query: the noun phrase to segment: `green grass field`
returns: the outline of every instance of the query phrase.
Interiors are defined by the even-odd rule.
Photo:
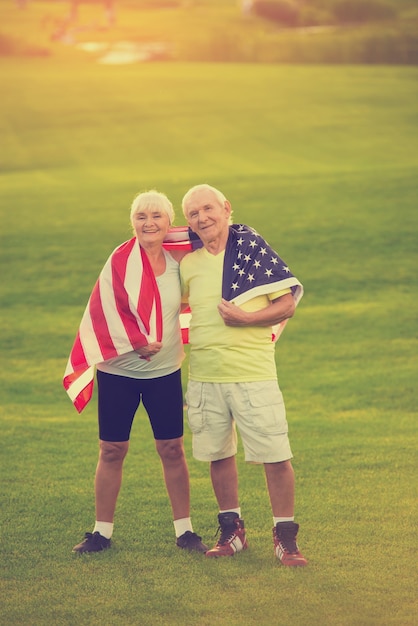
[[[60,59],[2,59],[0,113],[1,206],[0,415],[3,440],[1,459],[1,624],[29,626],[59,625],[252,626],[414,626],[417,622],[416,527],[417,251],[417,68],[400,67],[353,67],[204,64],[143,64],[113,67],[98,65],[90,58],[69,55]],[[206,181],[221,188],[232,202],[236,220],[252,224],[277,249],[306,287],[304,299],[277,346],[278,375],[286,400],[297,482],[297,521],[301,524],[299,544],[311,563],[302,570],[287,570],[274,561],[271,537],[272,520],[261,467],[246,465],[239,451],[241,503],[251,549],[233,559],[213,560],[180,552],[175,546],[170,510],[145,413],[137,415],[117,511],[113,549],[81,559],[70,551],[94,522],[93,480],[97,455],[96,400],[79,416],[60,385],[68,355],[91,288],[110,250],[130,236],[129,207],[135,193],[153,186],[168,194],[177,209],[177,224],[183,224],[179,202],[189,186]],[[192,459],[190,435],[186,425],[186,446],[190,465],[194,527],[209,545],[214,541],[217,510],[206,465]]]

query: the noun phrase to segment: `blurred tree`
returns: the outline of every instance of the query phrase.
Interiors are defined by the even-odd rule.
[[[254,4],[253,0],[240,0],[240,2],[242,14],[246,16],[251,14],[253,8],[253,4]]]

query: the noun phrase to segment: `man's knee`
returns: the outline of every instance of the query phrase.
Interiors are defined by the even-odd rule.
[[[266,474],[273,475],[280,477],[280,476],[293,475],[293,468],[291,460],[285,460],[277,462],[269,463],[264,463]]]

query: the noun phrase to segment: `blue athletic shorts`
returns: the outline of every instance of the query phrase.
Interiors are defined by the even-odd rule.
[[[138,379],[111,374],[97,370],[99,436],[101,440],[120,442],[129,440],[134,417],[141,401],[146,409],[154,436],[155,440],[165,440],[177,438],[183,436],[183,397],[181,381],[181,369],[169,375],[151,379]]]

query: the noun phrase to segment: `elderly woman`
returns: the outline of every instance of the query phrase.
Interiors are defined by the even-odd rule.
[[[157,452],[161,460],[166,487],[172,509],[177,547],[204,553],[208,549],[193,530],[190,517],[189,477],[183,444],[183,399],[181,383],[181,364],[184,357],[179,320],[181,298],[178,261],[162,245],[174,218],[173,206],[164,194],[154,191],[138,194],[132,203],[131,220],[135,237],[121,245],[113,252],[103,270],[89,300],[67,367],[64,384],[77,409],[81,411],[91,397],[94,366],[97,370],[99,438],[99,456],[95,479],[96,521],[92,532],[86,533],[84,540],[72,549],[76,553],[97,552],[110,547],[117,499],[121,484],[123,463],[128,451],[132,423],[141,400],[150,420]]]

